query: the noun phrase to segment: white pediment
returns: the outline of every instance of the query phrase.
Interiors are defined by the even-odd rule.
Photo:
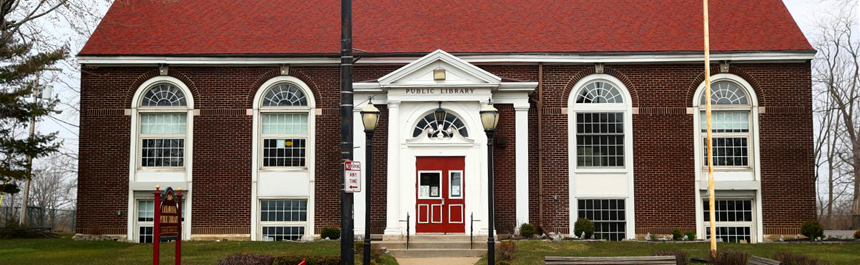
[[[441,50],[437,50],[383,77],[378,80],[380,87],[386,88],[391,87],[498,87],[501,83],[501,78]],[[443,80],[435,80],[433,71],[437,69],[444,69],[446,78]]]

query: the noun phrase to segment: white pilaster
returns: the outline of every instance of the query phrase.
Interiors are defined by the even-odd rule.
[[[515,120],[516,124],[515,131],[516,161],[515,165],[516,171],[516,213],[517,229],[521,224],[529,222],[529,210],[528,206],[529,194],[529,181],[528,156],[529,152],[528,131],[528,116],[529,104],[527,103],[522,105],[518,104],[514,106],[515,112]]]
[[[368,166],[366,163],[366,156],[365,135],[360,112],[364,105],[359,106],[360,98],[356,98],[353,105],[355,106],[353,116],[353,145],[355,146],[352,160],[361,162],[362,168],[361,193],[354,193],[354,234],[363,236],[366,226],[365,222],[366,210],[366,192],[370,192],[367,188],[366,181]]]
[[[387,148],[388,152],[387,173],[387,207],[386,212],[387,216],[386,221],[385,235],[402,235],[404,231],[402,231],[400,219],[406,216],[401,216],[400,207],[400,182],[399,178],[400,150],[400,101],[395,101],[389,100],[387,105],[388,109],[388,141]]]

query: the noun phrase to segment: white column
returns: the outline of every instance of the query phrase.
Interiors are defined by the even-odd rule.
[[[354,234],[360,236],[364,237],[365,226],[366,204],[365,193],[370,191],[368,190],[366,185],[367,167],[365,155],[366,151],[365,135],[363,125],[361,118],[360,111],[364,105],[359,106],[360,100],[356,100],[354,103],[353,124],[353,145],[355,146],[353,154],[353,160],[361,162],[362,168],[361,193],[354,193]]]
[[[529,152],[528,131],[528,117],[529,103],[514,105],[516,122],[515,132],[516,160],[515,166],[516,170],[516,213],[517,229],[521,224],[529,222],[529,210],[528,206],[529,194],[529,179],[528,156]]]
[[[384,235],[402,235],[401,224],[400,219],[406,216],[401,216],[400,207],[400,183],[399,179],[400,145],[400,114],[400,101],[388,101],[388,141],[387,148],[388,152],[387,173],[387,210],[386,227],[384,231]]]

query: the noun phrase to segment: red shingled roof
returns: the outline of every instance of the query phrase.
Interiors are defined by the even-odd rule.
[[[437,0],[354,0],[354,47],[375,54],[406,53],[425,53],[440,49],[453,53],[572,53],[595,52],[689,52],[702,50],[702,2],[694,0],[474,0],[467,1]],[[340,45],[340,0],[248,0],[234,1],[198,0],[131,0],[115,2],[79,55],[259,55],[338,54]],[[711,47],[713,51],[813,51],[781,0],[711,0]]]

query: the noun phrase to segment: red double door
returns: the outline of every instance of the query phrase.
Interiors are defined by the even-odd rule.
[[[465,225],[466,219],[464,197],[464,170],[465,162],[464,157],[418,157],[416,163],[416,199],[416,233],[465,233]]]

